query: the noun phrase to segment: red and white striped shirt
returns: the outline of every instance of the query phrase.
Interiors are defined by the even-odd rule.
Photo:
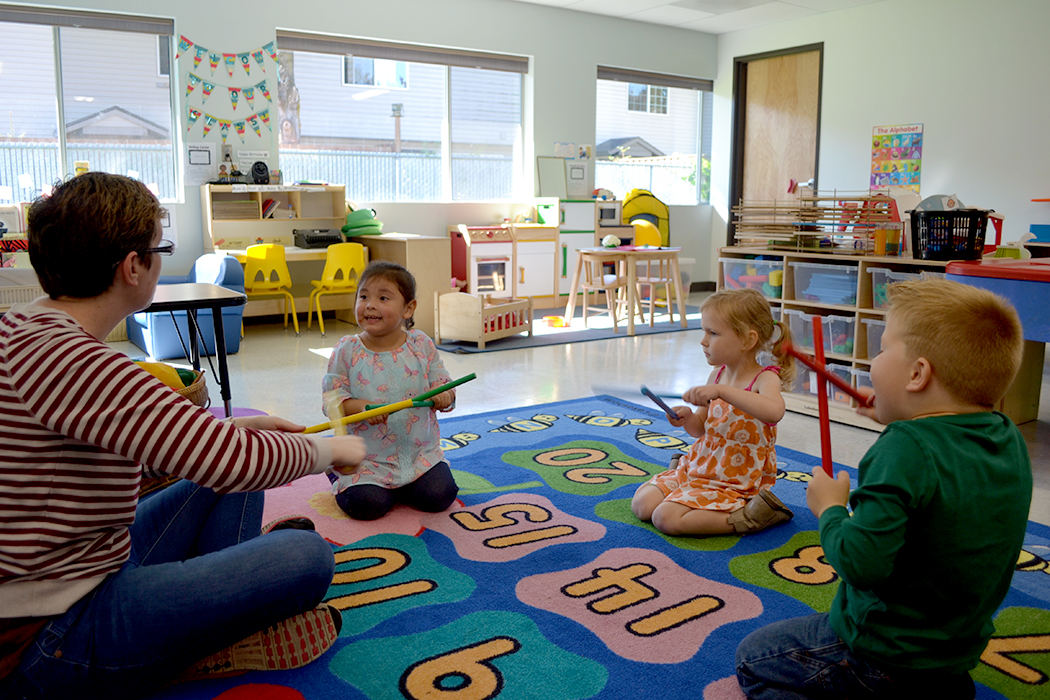
[[[220,492],[253,491],[278,486],[307,474],[323,470],[332,460],[324,441],[298,434],[241,429],[190,403],[120,353],[87,334],[73,318],[63,312],[33,303],[13,307],[0,321],[0,618],[61,614],[128,559],[130,548],[129,526],[134,519],[143,467],[178,476]]]

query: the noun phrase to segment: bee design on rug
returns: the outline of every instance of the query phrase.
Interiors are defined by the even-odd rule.
[[[620,414],[614,415],[605,415],[599,412],[592,412],[591,414],[585,415],[565,414],[566,417],[583,424],[598,427],[606,427],[610,428],[634,425],[652,425],[652,420],[641,418],[627,419]]]
[[[1050,574],[1050,563],[1045,559],[1023,548],[1019,555],[1018,560],[1015,566],[1015,571],[1041,571]]]
[[[674,450],[687,451],[689,444],[679,438],[673,436],[639,428],[636,433],[636,439],[644,445],[648,447],[663,449]]]
[[[440,447],[445,452],[467,446],[471,442],[476,441],[482,437],[477,434],[464,432],[458,433],[448,437],[442,437],[440,441]]]
[[[788,470],[783,470],[778,468],[776,478],[794,482],[806,483],[812,480],[812,474],[804,471]]]
[[[515,433],[526,432],[533,432],[550,428],[557,419],[555,415],[540,414],[524,420],[513,419],[508,423],[490,430],[489,432]],[[489,421],[491,424],[495,421]]]

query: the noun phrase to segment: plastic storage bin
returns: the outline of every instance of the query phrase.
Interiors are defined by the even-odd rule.
[[[832,353],[846,355],[853,355],[855,321],[854,317],[831,315],[821,317],[824,353]],[[801,349],[812,352],[814,348],[813,337],[813,321],[814,315],[791,309],[786,309],[782,312],[787,318],[792,337],[792,342]]]
[[[916,273],[911,273],[899,272],[886,268],[869,268],[868,270],[872,276],[872,286],[873,304],[874,308],[879,309],[888,307],[888,299],[887,288],[889,284],[910,280],[919,279],[920,274]]]
[[[815,395],[817,386],[817,374],[805,366],[797,365],[798,371],[795,382],[791,389],[795,393]],[[830,401],[848,406],[851,398],[844,392],[833,386],[830,382],[826,382],[828,396]],[[848,366],[831,363],[827,364],[828,370],[846,382],[850,382],[852,370]]]
[[[859,268],[854,265],[837,265],[803,262],[790,262],[794,275],[794,298],[798,300],[806,300],[829,304],[856,305]]]
[[[870,371],[855,368],[851,370],[851,372],[854,378],[854,386],[859,389],[864,388],[873,388]]]
[[[912,211],[910,219],[913,257],[922,260],[976,260],[982,257],[989,212],[985,210],[967,209],[942,211]]]
[[[778,299],[782,298],[784,268],[782,259],[769,260],[736,258],[718,258],[723,267],[723,278],[726,287],[731,289],[752,288],[759,291],[766,297],[772,299]]]
[[[878,355],[881,350],[881,344],[882,336],[886,326],[886,322],[882,320],[872,319],[861,319],[861,322],[866,326],[867,346],[867,358],[872,359]]]

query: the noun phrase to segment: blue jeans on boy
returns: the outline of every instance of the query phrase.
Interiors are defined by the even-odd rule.
[[[187,481],[181,481],[139,503],[131,533],[132,549],[129,561],[65,613],[46,625],[23,657],[19,668],[0,683],[0,699],[64,697],[135,697],[157,689],[193,663],[268,626],[315,607],[327,592],[335,569],[332,547],[316,533],[289,529],[260,535],[264,494],[260,492],[221,495]]]
[[[855,656],[830,625],[828,614],[823,613],[776,622],[752,632],[739,645],[736,654],[737,679],[743,692],[752,700],[799,700],[805,698],[874,698],[885,697],[900,700],[915,698],[972,699],[976,690],[968,674],[912,673],[892,676]]]

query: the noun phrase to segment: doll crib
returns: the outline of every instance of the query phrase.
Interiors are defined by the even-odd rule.
[[[435,343],[439,344],[444,340],[457,340],[477,343],[479,349],[484,349],[486,342],[526,332],[532,337],[532,322],[533,306],[531,297],[523,299],[507,298],[492,298],[486,295],[477,295],[461,292],[440,293],[435,291]]]

